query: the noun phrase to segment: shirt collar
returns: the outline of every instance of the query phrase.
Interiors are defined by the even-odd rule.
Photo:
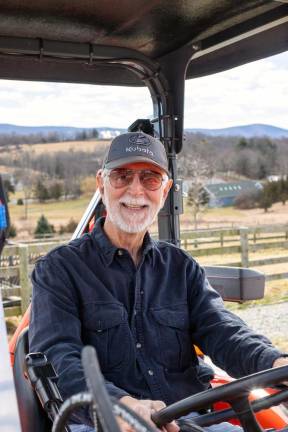
[[[105,217],[100,217],[96,222],[93,231],[94,238],[96,242],[100,247],[100,250],[105,261],[108,267],[112,262],[119,248],[113,245],[105,233],[103,227],[105,221]],[[155,243],[148,232],[144,236],[142,248],[143,260],[146,255],[151,251],[153,262],[154,264],[154,255]]]

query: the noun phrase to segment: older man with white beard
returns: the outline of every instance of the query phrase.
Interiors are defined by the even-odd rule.
[[[64,399],[86,388],[80,359],[82,347],[86,344],[93,345],[96,349],[108,392],[144,417],[148,422],[152,412],[178,400],[208,388],[212,376],[211,369],[199,362],[193,344],[197,344],[219,366],[227,371],[230,375],[238,377],[279,365],[288,363],[281,353],[263,336],[257,335],[237,317],[226,310],[220,297],[208,283],[203,270],[188,254],[171,244],[152,240],[147,231],[164,203],[172,184],[168,174],[168,163],[164,147],[160,141],[141,132],[120,135],[112,141],[102,168],[97,174],[97,181],[107,212],[106,218],[99,219],[92,232],[52,251],[38,262],[32,277],[33,286],[32,314],[29,335],[30,351],[43,351],[54,365],[59,375],[58,384]],[[88,410],[83,410],[74,415],[71,429],[78,432],[94,431]],[[231,431],[238,428],[227,423],[206,428],[210,431]],[[178,432],[178,426],[173,422],[166,425],[167,432]]]

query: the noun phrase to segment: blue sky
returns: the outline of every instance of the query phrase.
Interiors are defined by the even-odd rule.
[[[147,88],[130,88],[95,86],[86,85],[27,82],[0,80],[0,122],[21,125],[58,125],[84,127],[110,126],[127,128],[136,118],[144,118],[152,114],[152,105]],[[188,81],[186,85],[185,104],[185,128],[217,128],[256,123],[264,123],[288,129],[288,52],[249,64],[215,75]]]

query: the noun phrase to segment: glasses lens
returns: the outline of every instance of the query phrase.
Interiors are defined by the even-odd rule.
[[[142,171],[140,174],[140,180],[142,185],[147,189],[152,191],[156,190],[160,188],[162,184],[162,174],[151,171]]]
[[[129,185],[133,180],[133,174],[130,170],[120,169],[116,169],[111,171],[109,175],[110,183],[114,188],[121,188]]]
[[[138,173],[140,181],[144,188],[152,191],[156,190],[160,188],[163,180],[161,173],[154,172],[149,170],[137,171],[122,169],[115,169],[110,172],[109,176],[110,184],[115,188],[121,188],[126,187],[132,183],[135,174]]]

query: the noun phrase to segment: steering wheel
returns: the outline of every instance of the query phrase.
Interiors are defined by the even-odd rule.
[[[245,432],[263,432],[263,430],[257,421],[248,398],[251,389],[268,387],[272,385],[280,384],[284,381],[288,381],[288,366],[281,366],[283,367],[273,368],[250,375],[215,388],[209,389],[203,392],[191,396],[175,403],[153,414],[152,419],[159,428],[173,420],[186,415],[193,411],[199,411],[200,409],[207,408],[217,401],[224,401],[230,404],[239,420]],[[288,399],[288,388],[283,385],[284,389],[273,395],[264,398],[257,402],[257,411],[280,403]],[[208,423],[213,425],[213,415],[217,418],[217,422],[225,420],[223,418],[217,417],[217,413],[211,413],[206,416]],[[201,426],[207,426],[208,424],[201,423]],[[196,419],[192,418],[193,422]]]

